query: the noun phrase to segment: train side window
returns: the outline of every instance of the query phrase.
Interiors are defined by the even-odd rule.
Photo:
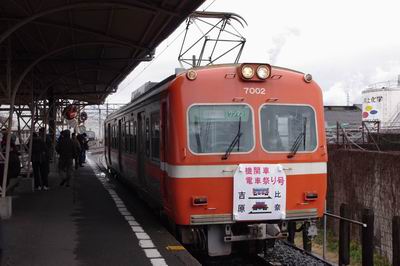
[[[146,118],[145,129],[145,135],[146,143],[145,141],[146,147],[145,145],[146,151],[146,156],[149,157],[150,155],[150,133],[149,122],[149,118]]]
[[[113,148],[117,148],[116,141],[117,143],[116,138],[117,138],[116,135],[116,127],[114,124],[113,129]]]
[[[125,152],[129,152],[129,146],[130,132],[129,123],[131,122],[125,122]]]
[[[114,133],[113,132],[114,128],[115,127],[111,126],[110,139],[111,143],[111,147],[114,148],[114,144],[113,137]]]
[[[133,121],[129,121],[128,126],[129,126],[129,130],[130,134],[129,135],[129,153],[132,153],[133,152],[132,145],[133,130],[132,125],[133,125]]]
[[[118,126],[114,125],[114,148],[117,149],[118,148],[117,145],[117,138],[118,134],[117,131],[117,127]]]
[[[114,142],[114,148],[117,149],[117,127],[118,126],[114,125],[114,134],[113,132],[114,136],[113,134]]]
[[[126,133],[125,130],[125,125],[122,121],[122,120],[121,118],[120,127],[120,135],[121,133],[120,140],[120,147],[118,147],[122,150],[120,151],[124,151],[125,149],[125,137]]]
[[[154,113],[152,114],[151,115],[151,155],[153,159],[157,159],[157,161],[160,157],[160,114],[158,113]]]
[[[132,133],[133,131],[132,140],[132,151],[133,153],[137,153],[137,122],[135,121],[133,121],[132,126]]]
[[[105,146],[107,147],[109,142],[108,141],[109,135],[108,137],[107,128],[108,127],[104,126],[104,146]],[[109,125],[108,123],[107,126]]]

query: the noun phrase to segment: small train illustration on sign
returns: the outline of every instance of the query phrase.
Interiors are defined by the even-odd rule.
[[[265,202],[256,202],[252,207],[253,210],[267,210],[268,208],[268,207]]]
[[[256,196],[262,195],[263,196],[268,196],[269,194],[269,188],[253,188],[253,195]]]

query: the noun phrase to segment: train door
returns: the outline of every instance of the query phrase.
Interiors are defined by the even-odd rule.
[[[168,176],[166,173],[166,166],[168,161],[167,154],[167,127],[168,129],[167,120],[168,122],[167,116],[168,118],[167,109],[167,104],[168,103],[164,102],[162,103],[161,112],[161,158],[160,158],[163,171],[162,190],[164,199],[168,204],[169,202],[168,185]]]
[[[111,147],[112,139],[111,130],[111,126],[109,122],[107,125],[107,135],[106,133],[107,139],[107,147],[106,145],[107,153],[107,157],[109,165],[113,164],[112,163],[111,156]]]
[[[138,136],[137,135],[138,140],[137,147],[138,147],[137,156],[138,168],[137,166],[138,172],[138,177],[141,187],[147,189],[146,180],[145,166],[146,156],[146,137],[145,116],[145,112],[139,112],[138,115],[137,119],[138,123],[138,132],[137,130]]]
[[[118,153],[118,164],[120,172],[122,172],[123,171],[122,166],[122,133],[122,119],[118,120],[118,130],[117,137],[118,145],[117,143]]]

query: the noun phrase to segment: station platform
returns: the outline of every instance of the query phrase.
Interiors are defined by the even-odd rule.
[[[71,187],[60,187],[60,173],[52,171],[49,178],[50,190],[33,192],[30,184],[21,183],[12,194],[13,213],[11,219],[2,221],[2,265],[58,266],[87,265],[201,265],[162,225],[159,220],[140,199],[135,196],[133,192],[114,180],[108,180],[104,173],[98,168],[96,155],[89,155],[88,162],[76,171]]]

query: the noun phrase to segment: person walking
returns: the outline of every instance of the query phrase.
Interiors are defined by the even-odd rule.
[[[72,175],[73,160],[76,156],[77,152],[74,144],[70,136],[70,131],[65,129],[62,133],[62,137],[56,147],[56,150],[59,155],[59,165],[61,170],[65,171],[65,178],[63,178],[60,184],[60,186],[66,185],[66,187],[70,187],[70,182]]]
[[[46,134],[46,129],[42,126],[39,130],[39,136],[45,145],[44,146],[45,150],[44,155],[43,161],[42,159],[40,166],[42,176],[43,175],[42,179],[45,180],[45,183],[48,184],[48,177],[50,170],[50,165],[52,145],[50,137]],[[48,185],[46,185],[44,189],[46,190],[48,189]]]
[[[76,135],[76,133],[72,133],[72,140],[74,144],[76,152],[76,154],[74,158],[75,163],[75,167],[76,171],[78,169],[80,165],[83,166],[83,165],[80,164],[80,157],[81,148],[80,143],[77,138]]]
[[[43,187],[43,190],[48,190],[48,173],[49,169],[48,168],[48,153],[46,145],[44,141],[40,138],[36,132],[33,132],[32,143],[32,150],[31,159],[33,171],[34,179],[35,186],[36,190],[41,190]]]
[[[86,152],[89,148],[88,144],[87,135],[86,133],[82,133],[77,136],[77,138],[80,144],[80,148],[81,147],[79,159],[80,159],[80,166],[83,166],[83,163],[86,163]]]

